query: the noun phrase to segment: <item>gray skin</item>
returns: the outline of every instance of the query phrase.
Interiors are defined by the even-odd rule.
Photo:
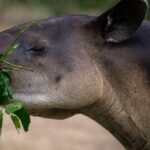
[[[34,72],[26,71],[13,71],[11,84],[13,88],[14,96],[22,102],[32,115],[50,118],[64,119],[79,113],[83,114],[95,120],[113,134],[124,146],[128,150],[150,150],[150,62],[150,22],[143,21],[147,8],[147,2],[144,0],[122,0],[115,6],[98,17],[84,16],[67,16],[52,18],[41,21],[42,27],[36,25],[31,28],[18,40],[20,47],[8,59],[13,63],[33,68]],[[0,33],[0,50],[6,50],[10,44],[15,38],[17,34],[26,24],[9,29]]]

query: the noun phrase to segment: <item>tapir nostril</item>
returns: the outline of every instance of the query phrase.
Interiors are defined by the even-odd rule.
[[[61,81],[62,77],[59,75],[55,77],[55,80],[57,83]]]

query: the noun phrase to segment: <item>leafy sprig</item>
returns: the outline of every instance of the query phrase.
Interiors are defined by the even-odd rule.
[[[17,35],[15,40],[11,43],[9,47],[4,54],[0,53],[0,65],[2,66],[4,63],[5,67],[0,68],[0,102],[7,100],[12,102],[8,104],[3,106],[0,105],[0,135],[1,135],[3,124],[4,113],[6,113],[10,117],[12,121],[15,126],[16,130],[19,132],[20,127],[21,129],[21,123],[25,132],[27,132],[29,127],[30,122],[30,118],[29,114],[22,104],[20,103],[22,102],[17,101],[13,98],[13,94],[10,83],[11,77],[11,70],[22,70],[33,71],[32,68],[18,65],[12,63],[7,60],[7,56],[12,54],[20,45],[18,42],[19,38],[28,30],[34,25],[36,24],[40,24],[36,21],[33,21],[23,28]]]

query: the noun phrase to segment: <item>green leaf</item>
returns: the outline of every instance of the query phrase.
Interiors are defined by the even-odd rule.
[[[12,48],[15,49],[17,49],[20,45],[21,44],[17,43],[15,44],[14,44]]]
[[[15,112],[14,113],[20,120],[22,124],[24,131],[27,132],[30,124],[30,118],[29,114],[25,108],[23,106],[22,108],[18,110]]]
[[[0,60],[1,62],[4,58],[4,54],[0,54]]]
[[[15,43],[12,45],[7,49],[8,53],[9,54],[13,54],[11,53],[21,45],[19,43]]]
[[[19,130],[20,128],[20,122],[18,117],[13,114],[12,113],[11,118],[14,124],[17,131],[19,132],[18,128]]]
[[[3,119],[3,114],[0,110],[0,136],[2,132]]]
[[[5,106],[4,109],[5,107],[5,111],[7,114],[11,114],[15,112],[23,107],[21,103],[17,101],[12,103],[11,103]]]
[[[11,79],[10,71],[6,69],[2,69],[2,72],[1,73],[8,78],[9,82]]]
[[[8,75],[8,72],[7,74],[3,72],[0,72],[0,100],[11,99],[12,99],[12,90],[9,84],[10,79]]]

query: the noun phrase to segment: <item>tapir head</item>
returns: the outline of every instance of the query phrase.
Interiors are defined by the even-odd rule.
[[[123,0],[115,6],[98,17],[84,16],[66,16],[47,19],[40,22],[41,26],[36,25],[27,30],[18,41],[20,47],[10,57],[10,61],[16,64],[31,67],[34,72],[26,71],[14,71],[12,74],[12,82],[14,97],[22,101],[25,106],[30,110],[38,110],[37,115],[40,115],[40,110],[61,109],[78,109],[92,104],[101,98],[105,89],[105,85],[103,81],[103,74],[100,66],[98,63],[97,59],[103,49],[107,49],[108,44],[111,43],[115,46],[131,38],[142,22],[144,18],[147,8],[147,4],[145,0]],[[7,49],[11,42],[13,42],[18,33],[25,25],[21,25],[0,33],[0,49],[3,50]]]

